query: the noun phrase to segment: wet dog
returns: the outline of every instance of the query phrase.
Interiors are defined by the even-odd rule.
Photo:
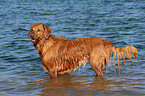
[[[36,24],[31,26],[28,38],[31,38],[32,41],[34,46],[39,54],[41,58],[42,62],[43,69],[50,74],[50,77],[56,77],[59,75],[66,74],[64,73],[69,73],[79,67],[83,64],[85,67],[85,65],[88,61],[89,60],[92,68],[98,76],[99,75],[104,76],[103,71],[105,64],[107,68],[110,64],[109,63],[111,59],[110,59],[113,53],[113,57],[115,61],[116,57],[117,57],[118,63],[118,69],[119,67],[119,57],[122,58],[123,58],[125,64],[125,57],[130,59],[130,60],[132,63],[131,58],[132,55],[136,57],[138,61],[138,52],[136,48],[132,46],[128,46],[123,48],[116,48],[112,43],[107,40],[102,39],[97,37],[89,37],[74,39],[68,39],[68,38],[52,36],[51,34],[52,30],[45,25],[41,24]],[[115,63],[113,63],[114,65],[115,67]]]

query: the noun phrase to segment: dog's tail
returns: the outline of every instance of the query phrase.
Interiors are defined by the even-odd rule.
[[[119,75],[120,73],[120,60],[124,59],[123,60],[126,67],[125,59],[128,58],[131,62],[132,65],[134,65],[131,59],[133,56],[135,61],[136,61],[135,58],[135,56],[138,61],[139,64],[138,53],[138,52],[136,48],[132,46],[127,46],[123,48],[117,48],[113,46],[112,45],[111,52],[109,52],[109,54],[106,59],[106,67],[107,69],[110,64],[111,58],[112,56],[113,58],[113,60],[114,70],[116,74],[115,65],[116,58],[118,62]]]

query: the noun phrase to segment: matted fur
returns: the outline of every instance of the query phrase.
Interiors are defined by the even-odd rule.
[[[136,57],[138,61],[138,52],[136,48],[132,46],[128,46],[123,48],[116,48],[116,47],[112,45],[112,43],[107,40],[102,39],[97,37],[90,37],[74,39],[70,39],[62,37],[58,37],[50,35],[52,30],[45,25],[41,24],[34,24],[36,25],[32,25],[30,30],[28,38],[31,38],[34,45],[41,58],[42,62],[43,69],[50,74],[50,77],[56,77],[60,74],[69,73],[79,67],[83,64],[85,67],[85,65],[88,61],[89,60],[92,68],[95,72],[98,75],[100,75],[104,76],[103,71],[103,70],[106,64],[106,69],[110,64],[110,59],[113,53],[113,58],[115,61],[117,56],[118,64],[118,69],[119,67],[119,57],[123,58],[125,64],[125,57],[130,59],[130,60],[132,63],[131,58],[132,55]],[[114,65],[115,67],[115,63],[113,63]]]

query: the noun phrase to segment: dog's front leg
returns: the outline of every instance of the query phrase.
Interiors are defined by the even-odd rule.
[[[54,70],[50,69],[52,70],[49,70],[50,77],[57,77],[57,70],[56,69]]]

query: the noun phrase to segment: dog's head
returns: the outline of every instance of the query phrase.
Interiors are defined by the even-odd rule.
[[[35,24],[31,26],[28,38],[31,38],[33,43],[34,44],[36,44],[40,41],[38,40],[46,39],[46,41],[49,37],[52,31],[52,30],[45,25],[43,24]]]

